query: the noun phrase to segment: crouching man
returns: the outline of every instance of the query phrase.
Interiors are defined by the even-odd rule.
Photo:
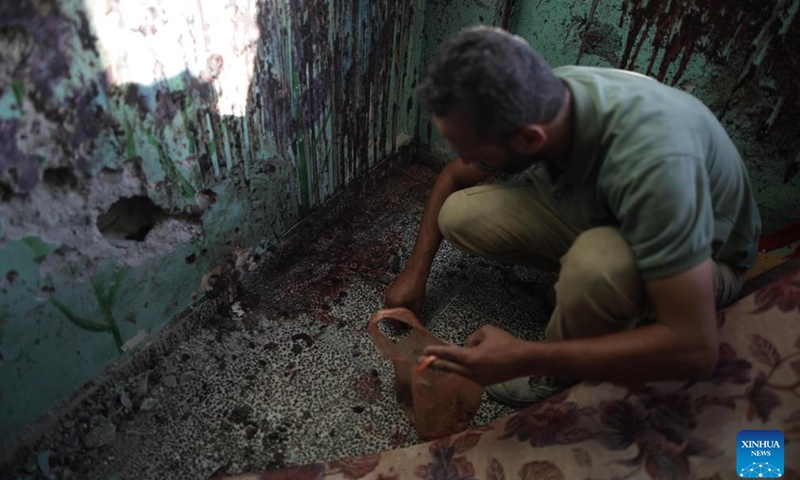
[[[443,238],[468,253],[504,262],[558,272],[555,308],[546,330],[546,342],[530,342],[488,325],[471,335],[465,347],[430,347],[426,353],[439,357],[433,367],[454,372],[486,385],[489,395],[506,404],[524,406],[557,393],[578,380],[637,382],[702,378],[712,373],[718,356],[716,309],[736,299],[744,273],[754,262],[760,231],[760,218],[743,160],[719,121],[697,98],[645,76],[622,70],[574,66],[553,68],[523,39],[498,29],[479,27],[464,30],[443,43],[417,93],[432,112],[433,123],[457,156],[441,172],[432,190],[410,259],[385,295],[386,307],[421,308],[430,267]],[[498,172],[525,173],[530,182],[479,184]],[[641,326],[639,320],[651,318],[656,321]]]

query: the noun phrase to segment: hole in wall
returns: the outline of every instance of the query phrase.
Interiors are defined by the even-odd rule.
[[[5,277],[8,283],[13,286],[13,285],[19,276],[18,272],[17,271],[12,269],[6,272]]]
[[[55,168],[48,168],[43,171],[43,180],[46,184],[57,187],[75,187],[77,184],[77,178],[70,167],[57,167]]]
[[[0,182],[0,201],[5,202],[9,202],[13,194],[13,190],[6,184],[2,182]]]
[[[97,218],[97,227],[105,237],[143,242],[147,235],[159,221],[167,216],[162,208],[152,202],[149,198],[142,196],[120,198],[104,213]]]

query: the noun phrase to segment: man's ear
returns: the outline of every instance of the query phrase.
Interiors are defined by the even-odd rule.
[[[543,148],[547,141],[547,134],[541,125],[534,124],[527,124],[514,135],[511,139],[511,146],[518,152],[523,154],[530,155],[537,153]]]

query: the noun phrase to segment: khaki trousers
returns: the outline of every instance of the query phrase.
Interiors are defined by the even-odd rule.
[[[550,341],[598,336],[634,327],[637,322],[652,316],[643,281],[636,266],[632,251],[617,228],[597,227],[582,231],[566,223],[540,199],[534,187],[528,183],[496,183],[469,188],[452,194],[443,205],[438,220],[443,237],[457,247],[471,254],[507,263],[560,273],[556,285],[556,306],[546,330],[546,338]],[[742,276],[727,265],[715,262],[714,274],[715,294],[718,307],[726,305],[735,299],[742,286]]]

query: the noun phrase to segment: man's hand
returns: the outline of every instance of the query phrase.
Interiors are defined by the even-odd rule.
[[[425,349],[424,354],[437,356],[437,360],[432,363],[431,367],[437,369],[458,374],[485,386],[526,375],[525,356],[527,351],[536,347],[536,343],[526,342],[516,338],[507,332],[499,328],[487,325],[479,329],[469,337],[464,348],[452,345],[444,346],[430,346]]]
[[[418,315],[423,307],[426,283],[426,275],[420,275],[406,268],[388,288],[385,293],[384,300],[384,308],[407,308]]]
[[[418,314],[424,303],[425,288],[431,265],[442,239],[438,224],[438,218],[443,204],[453,192],[472,186],[488,178],[490,174],[474,167],[457,158],[449,163],[438,176],[423,214],[416,241],[404,270],[387,289],[384,299],[384,308],[405,307]]]

